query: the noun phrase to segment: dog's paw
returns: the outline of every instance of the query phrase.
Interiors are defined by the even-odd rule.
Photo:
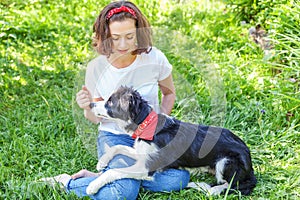
[[[219,185],[212,187],[208,190],[208,194],[212,196],[220,195],[222,192],[223,191],[229,187],[228,183],[227,182],[222,185]]]
[[[99,160],[97,164],[96,168],[98,171],[102,171],[107,165],[107,163],[102,162],[104,161]]]
[[[192,188],[196,189],[200,191],[203,191],[208,192],[211,188],[212,187],[208,184],[203,182],[189,182],[187,186],[188,188]]]
[[[92,195],[98,192],[99,188],[96,182],[94,181],[92,181],[88,186],[86,189],[86,193],[89,195]]]

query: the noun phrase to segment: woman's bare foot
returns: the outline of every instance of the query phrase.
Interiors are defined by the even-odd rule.
[[[85,169],[83,169],[78,172],[72,175],[71,176],[72,179],[75,179],[85,177],[93,177],[98,176],[102,173],[96,173],[89,171]]]
[[[38,180],[46,183],[54,187],[56,185],[59,183],[61,186],[65,187],[68,183],[71,178],[71,176],[67,174],[62,174],[52,177],[42,178]]]
[[[52,177],[48,177],[39,179],[38,181],[44,182],[53,187],[58,184],[63,188],[64,187],[69,183],[70,179],[74,179],[86,177],[93,177],[98,176],[102,173],[96,173],[86,170],[87,169],[83,169],[78,172],[74,174],[71,176],[67,174],[62,174]]]

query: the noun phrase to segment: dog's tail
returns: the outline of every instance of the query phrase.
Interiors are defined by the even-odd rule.
[[[254,171],[252,170],[245,179],[240,181],[236,184],[234,189],[240,190],[241,194],[246,195],[250,195],[255,187],[257,182],[257,180],[254,174]]]
[[[257,182],[252,165],[252,163],[250,153],[248,148],[245,148],[243,153],[240,152],[239,154],[230,158],[226,164],[223,173],[224,177],[228,182],[229,184],[231,181],[231,189],[240,191],[242,195],[250,195],[255,187]],[[230,194],[234,191],[230,190],[229,192]]]
[[[239,181],[239,185],[237,185],[237,189],[244,195],[250,195],[252,192],[257,183],[257,180],[254,174],[254,171],[252,165],[252,161],[250,151],[248,147],[246,147],[243,154],[240,154],[239,159],[240,157],[239,161],[241,162],[241,166],[243,166],[241,170],[242,176],[240,180]]]

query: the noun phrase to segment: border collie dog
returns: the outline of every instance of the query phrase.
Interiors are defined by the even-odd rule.
[[[230,192],[237,190],[244,195],[249,195],[253,190],[256,185],[256,180],[252,166],[250,151],[244,142],[230,131],[224,128],[183,122],[167,115],[155,113],[149,105],[141,96],[137,91],[131,88],[122,86],[115,92],[110,97],[106,102],[97,103],[92,106],[95,113],[100,116],[115,120],[122,129],[128,134],[135,138],[135,142],[133,147],[118,145],[106,148],[106,152],[99,160],[97,166],[97,170],[101,171],[115,155],[122,154],[130,157],[136,160],[135,164],[129,167],[114,169],[109,169],[101,174],[97,179],[90,183],[86,190],[88,194],[93,194],[106,184],[122,178],[130,178],[142,180],[150,179],[153,172],[170,168],[181,168],[197,170],[203,170],[203,168],[215,175],[217,182],[214,186],[204,183],[189,183],[188,187],[195,188],[206,192],[210,195],[217,195],[222,193],[226,190]]]

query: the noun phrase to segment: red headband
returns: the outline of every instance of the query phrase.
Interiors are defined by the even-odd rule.
[[[118,8],[114,8],[109,11],[106,17],[107,21],[108,20],[115,14],[122,12],[127,12],[134,16],[136,19],[136,15],[134,10],[130,8],[125,6],[122,6]]]

